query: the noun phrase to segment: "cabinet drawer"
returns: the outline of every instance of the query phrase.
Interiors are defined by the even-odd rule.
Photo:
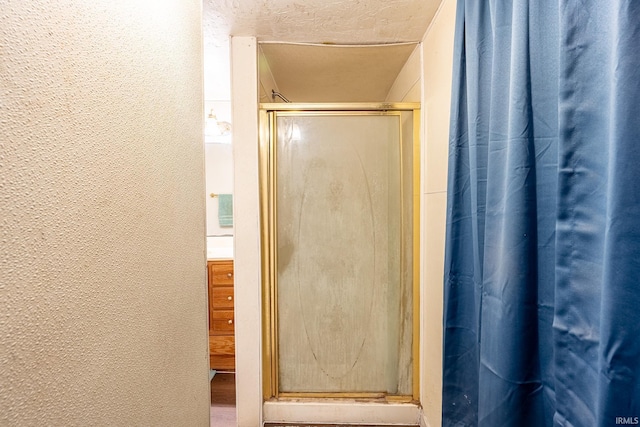
[[[210,336],[209,339],[210,355],[235,355],[235,340],[234,336]]]
[[[235,355],[215,355],[211,354],[210,357],[210,369],[221,371],[235,371]]]
[[[235,370],[235,341],[233,336],[209,336],[210,358],[210,368],[220,370]]]
[[[233,287],[226,286],[224,287],[212,287],[212,296],[213,308],[217,310],[220,309],[234,309],[234,292]]]
[[[213,333],[220,334],[233,334],[235,325],[234,316],[234,312],[231,310],[215,310],[211,315],[212,323],[210,328]]]
[[[210,282],[213,286],[224,285],[232,285],[234,281],[233,265],[233,261],[229,260],[230,261],[213,261],[209,263],[209,278]]]

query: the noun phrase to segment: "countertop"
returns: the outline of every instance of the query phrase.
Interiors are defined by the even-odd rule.
[[[212,260],[233,259],[234,253],[233,236],[207,236],[207,259]]]

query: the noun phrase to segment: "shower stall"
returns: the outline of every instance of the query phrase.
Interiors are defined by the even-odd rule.
[[[300,398],[352,398],[380,401],[409,402],[418,400],[419,174],[419,105],[406,103],[340,104],[276,104],[261,104],[260,117],[260,157],[263,289],[263,392],[265,400]]]

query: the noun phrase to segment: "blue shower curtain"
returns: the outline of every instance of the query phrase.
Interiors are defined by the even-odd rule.
[[[457,9],[449,163],[444,322],[443,426],[564,426],[587,427],[638,424],[640,413],[640,0],[578,1],[567,0],[494,1],[459,0]]]

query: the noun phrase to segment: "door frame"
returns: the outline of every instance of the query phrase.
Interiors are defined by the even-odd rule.
[[[262,389],[264,402],[285,401],[289,399],[367,399],[371,402],[400,403],[410,403],[419,406],[420,392],[420,224],[420,175],[421,163],[420,146],[420,103],[268,103],[260,104],[259,117],[259,166],[261,229],[262,303]],[[408,111],[412,112],[412,194],[404,196],[413,198],[411,217],[412,221],[412,294],[413,298],[412,341],[413,370],[412,377],[412,396],[397,396],[366,393],[294,393],[280,394],[278,390],[277,353],[277,316],[276,312],[277,296],[275,288],[276,277],[275,264],[276,247],[275,236],[275,207],[271,197],[275,192],[275,183],[273,167],[275,160],[270,141],[275,140],[275,119],[277,112],[301,115],[331,113],[349,115],[360,112],[364,114],[392,114]]]

